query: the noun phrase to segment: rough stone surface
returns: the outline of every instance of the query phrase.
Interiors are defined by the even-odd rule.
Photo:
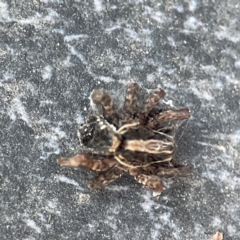
[[[112,239],[129,239],[133,240],[168,239],[185,240],[198,239],[205,240],[210,239],[218,231],[223,232],[223,240],[240,240],[240,206],[239,202],[240,186],[240,167],[239,163],[240,129],[240,0],[224,1],[199,0],[181,1],[136,0],[108,1],[99,0],[89,1],[71,0],[8,1],[0,0],[0,192],[0,239],[22,239],[26,240],[41,239],[87,239],[91,240]],[[87,182],[94,174],[81,168],[73,169],[59,167],[55,160],[61,155],[71,155],[80,151],[77,135],[77,128],[88,114],[90,105],[89,94],[95,88],[105,88],[115,93],[117,99],[121,99],[128,80],[133,80],[146,88],[162,87],[167,93],[165,101],[177,107],[187,107],[191,109],[192,117],[182,125],[177,138],[177,158],[182,163],[194,166],[194,177],[173,181],[170,187],[158,197],[153,197],[152,192],[144,188],[130,177],[124,176],[105,189],[91,192],[87,188]]]

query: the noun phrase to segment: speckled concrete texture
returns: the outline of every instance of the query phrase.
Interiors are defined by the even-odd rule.
[[[240,20],[240,0],[224,1],[199,0],[182,1],[134,0],[110,1],[96,0],[92,1],[74,0],[5,1],[0,0],[0,192],[0,239],[34,240],[69,239],[97,240],[106,239],[156,240],[190,240],[195,239],[208,240],[218,231],[223,232],[224,240],[240,240],[240,158]],[[57,165],[56,160],[59,156],[70,156],[81,151],[77,136],[77,129],[89,112],[90,105],[89,94],[94,88],[104,88],[115,94],[116,100],[121,101],[127,82],[133,80],[145,88],[162,87],[166,91],[165,103],[178,107],[189,107],[193,116],[182,125],[176,138],[177,146],[176,156],[179,162],[194,166],[194,177],[169,182],[169,187],[158,197],[152,196],[152,192],[143,187],[128,176],[124,176],[104,189],[92,192],[87,187],[87,181],[95,174],[80,168],[63,168]]]

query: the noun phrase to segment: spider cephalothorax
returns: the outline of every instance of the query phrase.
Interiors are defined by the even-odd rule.
[[[126,172],[133,176],[139,182],[155,191],[161,192],[164,188],[161,178],[166,178],[186,176],[191,174],[191,168],[177,164],[173,160],[175,147],[174,134],[176,127],[171,121],[188,119],[190,115],[189,109],[185,108],[178,110],[162,110],[158,105],[160,99],[164,97],[165,93],[162,89],[156,89],[145,101],[140,108],[137,104],[139,87],[137,83],[128,84],[122,115],[116,112],[110,96],[103,90],[94,90],[91,95],[91,98],[96,105],[100,106],[101,111],[95,115],[91,116],[87,119],[86,123],[79,127],[79,136],[80,142],[83,148],[83,153],[74,156],[69,158],[60,158],[57,162],[62,166],[71,166],[75,167],[80,166],[99,172],[99,174],[87,184],[90,189],[99,189],[109,184]]]

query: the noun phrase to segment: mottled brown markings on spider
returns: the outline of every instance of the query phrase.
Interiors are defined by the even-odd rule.
[[[134,83],[130,83],[129,85],[128,83],[126,94],[125,102],[124,104],[125,116],[124,116],[126,120],[127,120],[133,116],[136,112],[137,108],[138,92],[139,88],[138,84]]]
[[[105,171],[103,171],[97,175],[94,179],[90,180],[88,184],[88,188],[91,190],[98,189],[102,188],[114,181],[116,179],[120,177],[126,170],[122,168],[119,168],[117,163],[115,161],[115,165],[114,165],[109,169]]]
[[[165,188],[161,180],[156,176],[142,174],[135,176],[135,180],[147,187],[151,189],[153,189],[157,192],[162,192]]]
[[[190,117],[190,114],[189,109],[185,108],[184,109],[174,110],[168,110],[160,113],[155,116],[148,121],[147,126],[152,129],[154,129],[158,126],[169,121],[176,120],[182,120],[186,119]]]
[[[167,166],[156,164],[151,164],[153,165],[143,167],[135,168],[131,168],[130,170],[130,174],[133,175],[139,174],[152,175],[158,176],[162,178],[176,178],[182,176],[190,176],[191,174],[191,168],[188,166],[180,165],[176,166],[166,165]]]
[[[94,90],[91,97],[94,102],[102,107],[104,119],[100,116],[90,117],[80,132],[80,140],[82,145],[86,144],[85,153],[79,154],[70,158],[59,158],[58,163],[62,166],[82,166],[88,169],[99,171],[99,173],[94,179],[89,182],[88,187],[93,190],[101,188],[112,182],[126,172],[133,176],[139,182],[147,187],[156,191],[160,192],[165,188],[160,178],[181,177],[191,175],[191,168],[177,164],[173,160],[174,151],[175,149],[174,138],[171,134],[177,129],[174,125],[164,126],[164,123],[169,121],[186,119],[190,117],[190,113],[187,108],[176,110],[164,110],[156,107],[160,99],[164,97],[165,93],[162,89],[155,90],[147,99],[144,103],[142,108],[137,106],[138,94],[139,86],[135,83],[130,83],[127,88],[122,119],[115,110],[113,103],[109,95],[104,90]],[[97,154],[99,146],[99,154]],[[96,144],[95,148],[93,144]]]
[[[118,115],[114,108],[114,105],[110,96],[103,90],[99,89],[100,90],[94,90],[91,95],[91,97],[94,103],[95,103],[102,106],[103,110],[103,114],[106,119],[111,122],[115,124],[116,125],[118,125],[119,116]]]
[[[92,156],[88,154],[78,154],[74,156],[69,158],[61,158],[57,160],[58,164],[62,165],[60,166],[76,167],[81,166],[87,169],[97,171],[103,171],[116,164],[116,161],[114,160],[114,156],[105,156],[101,159],[100,160],[101,156],[92,155]]]
[[[160,89],[156,89],[147,99],[144,103],[143,107],[143,111],[142,111],[145,115],[146,116],[147,116],[152,108],[158,104],[160,99],[162,99],[165,95],[165,94],[164,90]]]

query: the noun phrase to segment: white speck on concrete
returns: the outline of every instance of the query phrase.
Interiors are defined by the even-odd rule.
[[[20,98],[20,96],[16,96],[11,102],[11,108],[8,113],[11,119],[14,121],[16,120],[16,116],[15,113],[17,113],[18,117],[27,123],[27,124],[30,128],[32,125],[32,123],[30,119]]]
[[[147,81],[150,82],[154,82],[154,81],[156,78],[157,77],[153,74],[149,74],[148,76],[147,74]]]
[[[188,2],[189,6],[189,10],[192,12],[194,12],[196,10],[197,6],[197,4],[198,4],[196,0],[191,0],[189,1]]]
[[[36,225],[35,221],[34,221],[30,219],[26,219],[25,221],[26,225],[32,229],[37,233],[40,234],[41,232],[41,228]]]
[[[234,61],[236,62],[234,64],[235,68],[240,68],[240,59],[236,60],[238,61]]]
[[[98,12],[100,12],[104,10],[105,8],[105,7],[102,0],[94,0],[94,9]]]
[[[84,39],[88,37],[88,35],[86,34],[79,34],[77,35],[68,35],[64,37],[64,41],[66,42],[70,42],[74,40],[78,40],[84,38]]]
[[[81,204],[89,204],[90,202],[90,194],[79,193],[78,196],[78,203]]]
[[[46,65],[42,71],[42,76],[43,80],[47,80],[51,79],[52,75],[52,72],[53,68],[49,65],[47,65],[47,67]]]
[[[190,16],[184,23],[184,28],[183,32],[188,33],[186,34],[190,33],[194,33],[200,28],[205,32],[207,32],[207,29],[201,21],[193,16]]]
[[[237,32],[236,29],[237,29],[239,25],[239,21],[236,19],[229,19],[229,21],[228,26],[219,26],[217,31],[215,31],[215,35],[221,40],[226,39],[235,43],[239,42],[240,40],[240,33],[239,29]]]
[[[83,116],[80,111],[78,111],[74,114],[76,115],[75,119],[76,123],[80,125],[80,124],[84,123],[84,119]]]
[[[11,21],[11,19],[9,15],[8,6],[8,4],[3,2],[0,2],[0,22],[7,22]]]
[[[53,178],[56,180],[67,184],[73,185],[74,186],[78,188],[76,189],[82,190],[82,189],[76,181],[67,177],[63,175],[57,175]]]

